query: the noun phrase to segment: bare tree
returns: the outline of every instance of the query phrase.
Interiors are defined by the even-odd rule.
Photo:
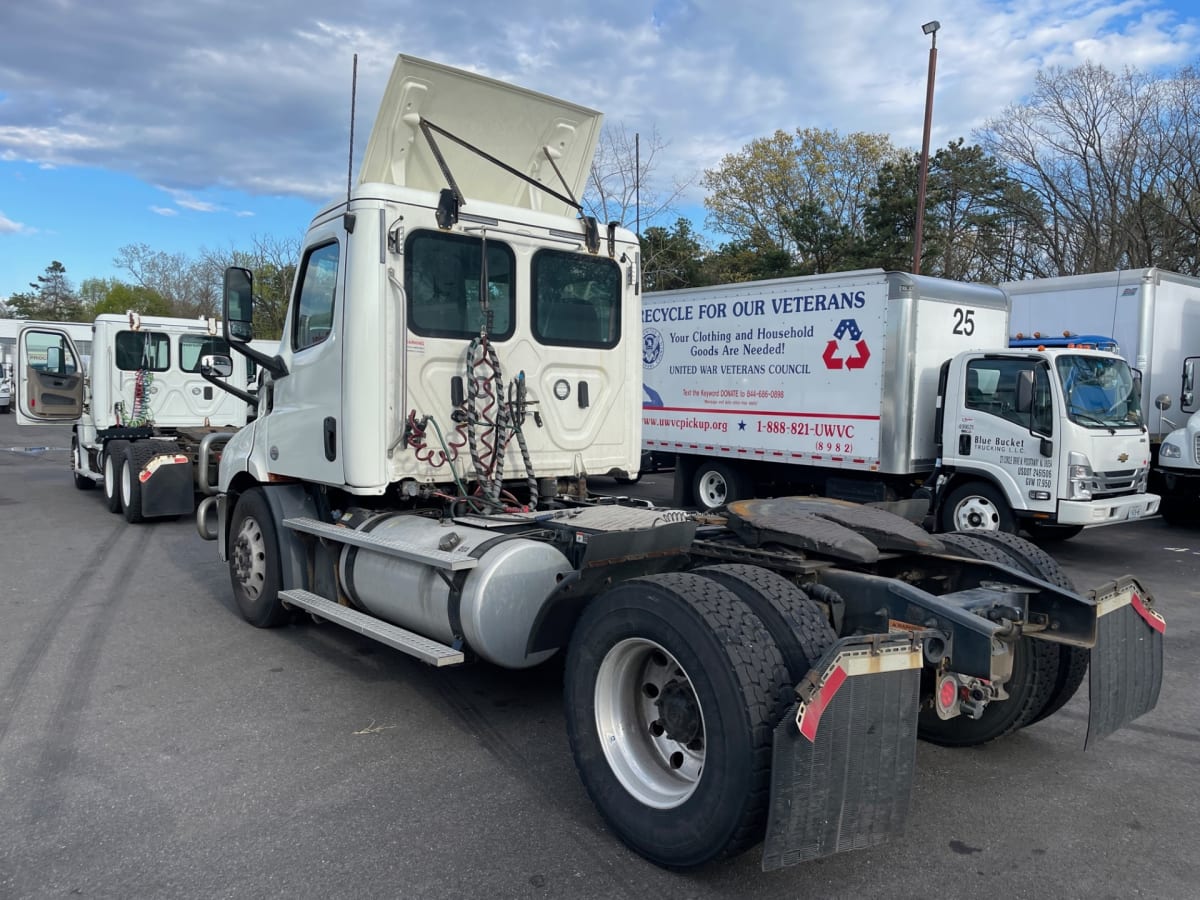
[[[623,124],[607,126],[603,129],[591,167],[583,204],[586,213],[602,223],[618,222],[631,229],[639,225],[643,230],[655,220],[674,215],[676,206],[681,196],[694,182],[694,178],[675,180],[669,188],[662,187],[654,177],[658,159],[667,146],[653,127],[647,135],[631,134]]]
[[[1071,70],[1055,69],[1039,74],[1031,99],[1008,109],[979,133],[979,140],[1028,191],[1013,212],[1022,215],[1041,254],[1030,254],[1031,276],[1070,274],[1155,265],[1195,273],[1200,201],[1197,82],[1196,71],[1187,68],[1171,78],[1157,79],[1132,68],[1116,74],[1091,61]]]

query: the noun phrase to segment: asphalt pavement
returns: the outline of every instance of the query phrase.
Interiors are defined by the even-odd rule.
[[[1200,895],[1200,670],[1200,530],[1174,529],[1159,520],[1089,530],[1051,550],[1081,589],[1131,572],[1151,591],[1167,621],[1165,679],[1158,708],[1085,753],[1086,688],[1058,714],[1007,739],[966,751],[919,745],[913,807],[905,834],[887,845],[764,875],[756,851],[685,874],[663,871],[632,853],[607,831],[576,776],[566,740],[557,662],[519,674],[481,665],[439,671],[343,629],[306,623],[263,632],[244,623],[232,605],[227,571],[188,518],[133,526],[106,511],[100,492],[76,490],[67,467],[67,427],[22,427],[0,415],[0,898],[84,897],[101,898],[832,898],[1193,898]],[[592,488],[670,500],[669,472],[629,487],[594,478]]]

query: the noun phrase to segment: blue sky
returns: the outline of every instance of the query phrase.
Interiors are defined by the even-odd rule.
[[[1112,69],[1170,70],[1199,60],[1200,10],[1194,0],[939,0],[923,2],[863,0],[821,4],[808,0],[670,0],[581,4],[528,0],[516,7],[478,0],[433,5],[405,0],[323,3],[312,0],[155,0],[41,0],[0,6],[0,299],[23,289],[55,258],[76,286],[87,277],[128,277],[112,263],[121,247],[134,243],[195,258],[202,250],[246,246],[257,236],[296,238],[319,206],[345,189],[352,54],[359,54],[357,145],[361,152],[395,55],[402,52],[491,75],[602,110],[608,121],[664,140],[653,177],[663,185],[694,179],[755,138],[800,127],[889,133],[898,146],[920,146],[929,42],[920,24],[940,20],[933,147],[966,136],[1025,95],[1039,69],[1097,60]],[[685,195],[682,213],[703,229],[702,193]]]

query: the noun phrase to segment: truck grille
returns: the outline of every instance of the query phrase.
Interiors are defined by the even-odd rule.
[[[1195,464],[1200,466],[1200,433],[1197,433],[1194,439],[1193,454]]]
[[[1093,496],[1098,497],[1133,492],[1137,481],[1138,469],[1129,470],[1116,470],[1094,473],[1096,487],[1093,491]]]

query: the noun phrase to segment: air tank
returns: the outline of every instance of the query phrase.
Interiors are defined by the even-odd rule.
[[[455,603],[466,645],[480,657],[504,668],[520,669],[537,665],[553,655],[554,649],[526,655],[527,642],[540,607],[562,577],[573,569],[563,553],[546,543],[409,514],[372,514],[355,529],[418,551],[438,551],[457,538],[453,553],[475,556],[479,561],[475,568],[454,573],[366,548],[345,546],[338,561],[342,587],[355,603],[382,619],[449,645],[456,639],[452,615]]]

